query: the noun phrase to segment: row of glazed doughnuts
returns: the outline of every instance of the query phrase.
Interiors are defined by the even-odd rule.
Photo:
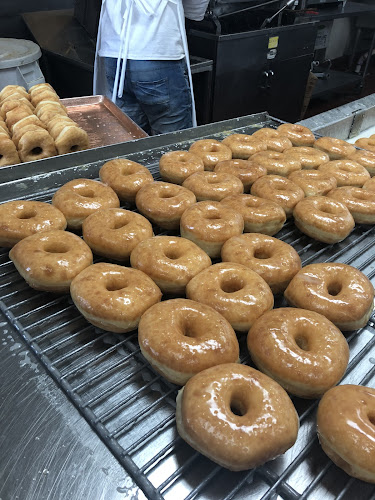
[[[181,299],[167,300],[159,304],[160,292],[142,272],[109,264],[90,265],[90,252],[87,267],[74,278],[71,289],[72,296],[78,308],[95,295],[98,300],[91,304],[91,310],[80,310],[88,320],[103,328],[113,329],[114,318],[109,316],[108,304],[112,305],[118,292],[133,288],[145,290],[145,295],[137,296],[131,311],[122,310],[133,315],[141,314],[139,308],[145,308],[139,327],[139,336],[142,352],[156,370],[177,384],[182,384],[189,380],[185,389],[179,394],[177,408],[177,423],[179,431],[187,442],[218,463],[236,471],[256,466],[276,456],[292,446],[297,436],[298,422],[293,406],[280,386],[252,368],[229,363],[238,359],[238,346],[233,330],[223,316],[203,302]],[[260,316],[249,329],[248,344],[253,360],[265,373],[269,373],[290,392],[305,397],[317,397],[339,381],[345,370],[348,358],[348,348],[344,338],[329,320],[314,312],[295,308],[274,310]],[[304,269],[295,276],[310,287],[312,274],[321,279],[321,272],[334,274],[318,286],[329,289],[334,297],[342,286],[340,301],[345,301],[345,295],[351,297],[351,307],[359,301],[364,305],[361,290],[369,293],[367,279],[350,266],[317,264]],[[12,258],[18,266],[17,253],[20,258],[28,256],[27,268],[31,265],[30,256],[40,255],[42,250],[59,259],[73,251],[72,262],[77,262],[84,254],[78,243],[85,245],[78,236],[71,234],[72,242],[65,233],[64,238],[54,239],[59,230],[25,238],[10,251]],[[233,278],[233,265],[229,264],[226,269],[220,264],[221,270],[232,273],[222,286],[226,295],[237,292],[239,280],[253,280],[252,290],[260,291],[261,279],[254,276],[243,266],[237,266],[237,284]],[[275,413],[272,426],[262,426],[263,431],[260,435],[246,434],[241,437],[244,427],[254,424],[253,414],[255,402],[261,417],[261,407],[267,404],[267,411]],[[213,418],[208,419],[207,384],[212,378],[215,382],[217,400],[224,397],[225,405],[216,403],[221,416],[220,424]],[[371,402],[371,389],[343,387],[345,398],[348,391],[353,391],[352,398],[356,396],[366,399],[366,406]],[[213,279],[212,273],[215,266],[206,268],[211,274],[210,280],[199,285],[203,271],[190,281],[189,286],[201,293]],[[353,463],[350,456],[353,448],[358,455],[366,455],[367,446],[362,427],[358,426],[364,448],[359,451],[358,440],[355,447],[345,451],[346,462]],[[289,349],[280,351],[270,341],[269,330],[279,336],[277,342],[285,342]],[[217,429],[216,438],[208,440],[204,429],[209,424]],[[289,358],[299,358],[304,369],[293,367],[284,352],[289,352]],[[323,412],[320,437],[324,435],[324,424],[332,425]],[[313,368],[314,378],[307,368],[310,364],[307,359],[314,359]],[[218,447],[214,442],[218,440],[226,445],[225,458],[222,452],[223,446]],[[100,304],[106,304],[104,317],[93,316],[100,314]],[[350,281],[350,286],[334,281],[344,277]],[[367,475],[359,475],[362,479],[373,480],[367,467]],[[125,318],[117,314],[114,328]],[[44,248],[33,246],[37,236]],[[320,358],[328,365],[324,370],[318,362]],[[202,411],[200,419],[196,419],[195,409]],[[333,422],[340,416],[333,411],[331,415]],[[373,291],[370,291],[367,304],[372,302]],[[263,441],[267,441],[267,450],[259,444]],[[42,267],[39,256],[36,263],[38,269]],[[302,297],[301,290],[296,289],[296,297]],[[233,432],[231,424],[235,424],[239,432]],[[155,240],[169,237],[155,237],[145,241]],[[169,253],[173,261],[179,255]],[[359,419],[363,419],[363,402]],[[134,328],[135,324],[128,323],[128,329]],[[126,296],[125,304],[129,303],[129,292]],[[51,270],[51,263],[47,261],[45,265]],[[194,351],[203,355],[191,356]],[[262,399],[257,388],[261,387]],[[342,319],[342,310],[337,317]],[[217,349],[216,358],[213,344]],[[151,300],[155,305],[150,307]]]
[[[0,93],[0,114],[2,118],[1,126],[7,134],[7,138],[1,137],[0,150],[0,167],[21,162],[31,161],[88,148],[89,144],[87,133],[67,116],[66,109],[60,102],[58,95],[48,83],[33,85],[28,93],[24,87],[16,85],[5,86]],[[60,117],[64,115],[64,126],[60,125]],[[10,139],[15,147],[11,146]]]
[[[259,464],[259,455],[262,455],[261,461],[262,462],[271,458],[284,451],[293,444],[296,437],[296,428],[298,428],[298,422],[296,425],[296,416],[293,407],[288,399],[280,389],[280,387],[271,382],[268,378],[261,375],[260,373],[246,367],[238,367],[238,365],[223,365],[217,369],[223,370],[228,369],[230,374],[237,376],[236,378],[242,377],[243,382],[247,377],[250,377],[249,370],[252,370],[251,377],[253,387],[255,383],[261,381],[263,387],[267,387],[267,389],[271,395],[267,395],[268,405],[269,407],[272,400],[272,405],[277,408],[279,415],[277,419],[277,426],[273,426],[272,431],[273,435],[277,434],[277,439],[270,440],[271,444],[266,452],[263,446],[261,451],[257,455],[249,457],[248,452],[244,457],[241,453],[241,448],[238,442],[240,438],[238,435],[235,439],[236,446],[233,454],[229,454],[225,462],[221,462],[220,454],[216,454],[217,448],[214,443],[210,442],[207,448],[207,441],[203,435],[202,437],[202,441],[198,442],[196,441],[191,442],[192,436],[184,427],[187,422],[198,422],[198,420],[191,419],[186,412],[189,405],[189,401],[191,402],[190,407],[193,408],[197,405],[197,401],[196,397],[192,399],[188,395],[188,390],[185,397],[179,397],[179,401],[183,401],[185,402],[182,406],[186,409],[181,412],[178,408],[178,421],[179,431],[184,435],[185,439],[193,445],[193,446],[223,465],[236,470],[252,467]],[[245,380],[245,385],[237,388],[235,397],[231,400],[227,401],[229,405],[236,413],[231,412],[227,412],[230,419],[233,419],[226,422],[221,422],[221,424],[225,423],[229,425],[229,427],[236,415],[244,417],[248,413],[249,405],[249,397],[245,399],[244,394],[245,390],[241,388],[246,386],[246,392],[252,395],[254,394],[254,390],[250,391],[251,387],[250,381],[247,385]],[[227,294],[234,294],[240,291],[238,289],[245,272],[240,265],[240,274],[237,270],[237,275],[233,279],[233,274],[231,275],[229,280],[226,281],[223,292]],[[102,272],[106,277],[110,276],[111,280],[110,282],[106,281],[106,287],[107,293],[117,291],[123,285],[118,274],[112,275],[111,274],[108,268]],[[194,337],[194,324],[200,324],[203,320],[199,319],[187,324],[187,331],[183,334],[186,340],[186,335]],[[92,288],[92,284],[98,281],[98,273],[96,277],[82,276],[82,281],[87,282],[89,291]],[[47,253],[67,253],[66,249],[52,245]],[[202,372],[201,375],[195,375],[200,379],[196,383],[200,385],[203,380],[207,382],[209,375],[207,372]],[[178,260],[178,250],[175,248],[172,252],[170,248],[167,252],[171,251],[170,256],[170,260],[173,261]],[[154,368],[160,370],[160,363],[165,370],[170,369],[165,367],[163,360],[158,359],[154,361]],[[229,445],[230,442],[233,442],[228,435],[223,435],[219,433],[219,437],[222,441]],[[253,422],[248,414],[246,419],[242,420],[242,425],[251,425]],[[190,304],[185,304],[185,308],[187,307],[191,318],[192,312],[192,308],[191,301],[186,301]],[[216,369],[215,374],[215,378],[217,385],[222,387],[221,380],[218,379],[219,375]],[[232,379],[229,380],[231,384],[228,388],[229,392],[229,397],[233,390]],[[262,435],[257,442],[266,440],[268,443],[269,439],[264,435]],[[165,328],[167,318],[171,316],[171,312],[165,316],[163,323]],[[92,192],[86,191],[87,197],[93,199]],[[24,213],[22,216],[30,219],[33,217],[26,217],[32,215],[31,213]],[[121,221],[114,224],[120,229],[125,226],[121,226]],[[207,285],[197,287],[198,291],[207,288]],[[302,347],[304,340],[306,343],[306,339],[298,339]],[[212,346],[212,339],[208,339],[207,343]],[[173,303],[172,307],[172,311],[178,309]],[[247,440],[243,449],[249,448]],[[150,340],[146,340],[143,345],[147,346]],[[155,316],[151,315],[152,309],[149,309],[150,317],[154,317],[155,321]],[[259,280],[254,288],[259,289]],[[94,266],[89,266],[88,270],[92,271]],[[28,251],[29,252],[21,252],[21,254],[29,254],[32,252]],[[263,285],[263,290],[267,290],[266,285]],[[162,305],[166,304],[170,303],[169,301],[165,301]],[[211,271],[214,266],[212,266],[207,269]],[[233,272],[233,265],[229,271]],[[156,318],[160,316],[159,311],[156,316]],[[147,360],[147,354],[146,350],[144,352]],[[241,456],[237,461],[236,456]],[[212,282],[212,276],[208,282]],[[153,307],[159,307],[158,303]],[[154,252],[152,250],[150,254],[151,256]],[[198,331],[195,335],[199,337]],[[169,350],[164,348],[163,352]],[[215,424],[217,427],[218,423],[216,420]],[[333,294],[333,295],[337,294],[337,290]],[[322,330],[321,325],[320,326],[319,330]],[[248,371],[245,374],[243,370]],[[220,393],[218,396],[222,395],[224,393]],[[148,255],[145,260],[149,259]],[[88,189],[87,185],[84,189]],[[227,410],[226,406],[223,410]],[[227,441],[223,441],[226,437]],[[206,328],[204,330],[208,329],[205,323]],[[260,255],[257,256],[262,259]],[[102,299],[105,303],[104,297]],[[154,320],[150,323],[153,324]],[[140,326],[140,332],[141,330],[141,324]],[[238,353],[238,347],[236,352]],[[228,372],[227,374],[227,380],[228,378]],[[227,396],[228,396],[228,392],[226,392]],[[222,410],[221,406],[219,409]],[[173,367],[171,369],[173,372]]]

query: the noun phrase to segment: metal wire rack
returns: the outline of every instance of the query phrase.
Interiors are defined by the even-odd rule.
[[[292,398],[301,421],[297,443],[281,457],[254,470],[234,473],[221,468],[188,446],[178,435],[175,426],[175,402],[177,388],[152,370],[140,353],[136,332],[122,336],[105,332],[87,323],[74,306],[69,296],[61,296],[35,291],[27,286],[9,259],[7,250],[0,253],[0,310],[13,325],[47,370],[146,495],[149,499],[276,499],[331,499],[375,498],[375,486],[351,478],[333,464],[321,449],[316,436],[315,417],[318,401]],[[288,222],[277,237],[293,246],[298,252],[304,265],[314,262],[336,261],[352,265],[361,270],[374,282],[375,276],[375,227],[357,225],[346,241],[328,246],[313,240],[299,232],[292,222]],[[360,384],[375,387],[375,318],[373,314],[366,328],[347,334],[350,351],[350,361],[342,383]],[[163,152],[174,149],[187,149],[189,141],[158,147],[123,156],[146,165],[157,178],[157,161]],[[23,198],[50,201],[53,192],[66,181],[52,171],[39,192],[28,192]],[[241,352],[241,363],[252,364],[246,348],[246,335],[239,337]],[[249,126],[209,134],[220,138],[233,132],[249,133]],[[96,177],[103,161],[89,165],[92,179]],[[277,120],[267,120],[266,126],[277,126]],[[277,298],[276,307],[285,305],[283,298]]]

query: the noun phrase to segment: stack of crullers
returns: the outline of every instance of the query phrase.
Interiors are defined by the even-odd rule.
[[[59,97],[50,84],[44,83],[32,86],[27,93],[24,87],[17,85],[8,85],[0,91],[0,166],[12,165],[20,162],[27,162],[86,149],[89,147],[89,139],[87,133],[81,128],[68,116],[66,108],[61,103]]]

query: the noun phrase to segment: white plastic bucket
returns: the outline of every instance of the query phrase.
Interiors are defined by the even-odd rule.
[[[4,38],[0,38],[0,90],[8,85],[23,85],[27,90],[35,84],[46,82],[40,69],[38,61],[41,56],[41,51],[38,45],[31,41],[22,39]]]

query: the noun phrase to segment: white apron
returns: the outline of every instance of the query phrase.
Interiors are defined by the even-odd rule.
[[[153,2],[154,5],[150,5],[152,0],[118,0],[119,12],[121,11],[121,6],[125,1],[125,9],[122,21],[120,35],[120,47],[117,62],[117,66],[113,91],[111,99],[115,103],[117,97],[121,98],[123,93],[124,86],[126,65],[128,56],[130,29],[132,18],[134,4],[148,16],[152,16],[157,15],[164,10],[168,2],[176,5],[179,25],[188,72],[192,103],[192,117],[193,127],[197,126],[196,117],[191,70],[189,62],[189,56],[185,25],[184,9],[181,0],[158,0],[155,6],[155,0]],[[100,16],[97,39],[94,69],[93,90],[93,95],[108,95],[104,63],[104,58],[99,56],[102,40],[102,17],[106,1],[107,0],[103,0]],[[122,19],[119,19],[120,24]]]

